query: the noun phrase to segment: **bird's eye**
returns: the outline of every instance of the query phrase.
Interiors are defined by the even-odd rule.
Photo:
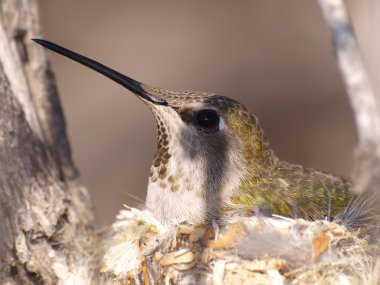
[[[212,130],[217,130],[217,129],[219,125],[220,118],[216,111],[215,111],[211,109],[204,109],[206,110],[202,110],[197,113],[195,118],[197,125],[203,128],[203,129]]]

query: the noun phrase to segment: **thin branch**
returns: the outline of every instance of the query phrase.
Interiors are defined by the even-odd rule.
[[[370,83],[369,76],[364,65],[359,46],[352,27],[348,13],[343,0],[318,0],[320,6],[331,33],[332,41],[337,63],[348,94],[351,106],[354,112],[359,140],[359,145],[373,145],[376,149],[377,156],[380,156],[380,114],[377,100]]]
[[[318,0],[321,9],[330,31],[335,55],[338,67],[349,98],[356,124],[359,142],[356,152],[356,161],[354,166],[353,179],[354,186],[353,190],[358,193],[365,193],[370,195],[371,199],[376,199],[379,201],[374,205],[379,205],[380,201],[379,193],[380,183],[380,110],[376,96],[372,88],[368,74],[366,70],[359,46],[346,8],[343,0]],[[377,218],[374,218],[374,222],[377,222]],[[376,206],[373,210],[378,211]],[[363,204],[363,208],[368,206]]]

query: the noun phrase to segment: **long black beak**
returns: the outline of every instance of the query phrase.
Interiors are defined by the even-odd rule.
[[[98,62],[74,52],[70,50],[48,41],[40,39],[32,39],[32,40],[45,47],[60,54],[69,58],[90,68],[104,75],[114,81],[118,83],[142,98],[155,104],[160,105],[169,105],[166,101],[158,97],[148,93],[142,88],[141,83],[112,69]]]

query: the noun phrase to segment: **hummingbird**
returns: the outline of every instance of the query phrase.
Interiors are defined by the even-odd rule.
[[[98,62],[51,42],[40,39],[32,39],[37,43],[49,49],[84,65],[102,74],[125,87],[133,93],[147,105],[155,117],[157,128],[157,148],[150,171],[146,201],[146,207],[161,224],[171,224],[188,223],[197,224],[223,221],[232,215],[248,215],[260,213],[266,216],[277,215],[311,220],[322,219],[331,219],[339,215],[349,204],[354,197],[349,181],[345,178],[280,160],[272,150],[257,117],[248,111],[246,107],[235,100],[228,97],[205,92],[171,91],[146,85],[120,73]]]

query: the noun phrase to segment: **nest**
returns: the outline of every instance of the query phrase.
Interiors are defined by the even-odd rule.
[[[118,214],[104,247],[105,251],[101,273],[105,284],[161,284],[336,284],[377,284],[379,280],[380,264],[375,248],[368,243],[365,235],[358,230],[351,231],[341,224],[325,221],[313,221],[297,220],[281,217],[239,217],[231,218],[222,229],[214,222],[212,226],[183,224],[176,227],[166,227],[157,222],[149,212],[127,207]]]

